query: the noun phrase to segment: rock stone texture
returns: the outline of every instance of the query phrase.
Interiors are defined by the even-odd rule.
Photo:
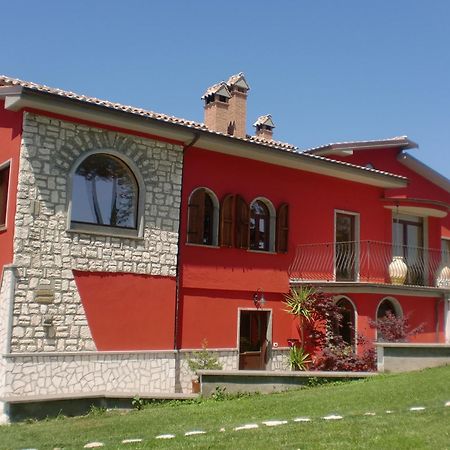
[[[25,112],[21,151],[14,244],[14,262],[18,272],[15,290],[11,347],[12,352],[90,351],[95,349],[75,283],[72,270],[133,273],[168,276],[176,275],[179,216],[181,199],[182,147],[163,142],[95,128]],[[142,239],[71,231],[68,215],[71,186],[70,172],[83,154],[94,151],[123,155],[125,161],[130,161],[140,170],[136,177],[142,179],[144,191],[143,232]],[[52,327],[51,332],[43,323],[50,318]]]
[[[33,396],[81,394],[93,394],[102,392],[113,393],[127,393],[132,395],[147,393],[163,393],[174,392],[175,370],[175,357],[173,351],[165,352],[151,351],[147,352],[81,352],[69,354],[56,354],[41,353],[8,355],[5,359],[7,367],[6,382],[6,396]]]

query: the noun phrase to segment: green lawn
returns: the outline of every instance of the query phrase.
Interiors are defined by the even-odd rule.
[[[276,394],[236,398],[220,401],[204,400],[194,404],[148,406],[143,410],[120,414],[116,412],[96,414],[75,418],[59,418],[41,422],[16,424],[0,427],[0,449],[34,448],[38,449],[69,448],[82,448],[87,442],[98,441],[105,443],[105,448],[143,448],[248,449],[346,449],[365,448],[388,449],[450,449],[450,407],[443,406],[450,400],[450,366],[408,374],[386,375],[360,381],[328,385]],[[267,427],[261,423],[267,420],[288,420],[287,424],[274,427]],[[234,431],[234,427],[252,423],[259,424],[259,429]],[[205,435],[184,437],[184,432],[203,429]],[[144,442],[137,444],[121,444],[122,439],[141,438]],[[322,417],[331,414],[343,415],[343,420],[326,421]],[[165,440],[154,439],[158,434],[175,434],[175,439]],[[292,422],[295,417],[310,417],[310,422]],[[425,406],[424,411],[410,411],[409,407]],[[375,416],[366,416],[366,412],[374,412]],[[390,415],[385,410],[393,410]]]

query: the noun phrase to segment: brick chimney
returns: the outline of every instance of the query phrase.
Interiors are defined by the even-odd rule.
[[[205,103],[204,108],[205,113],[204,120],[206,126],[211,130],[239,137],[246,137],[246,106],[247,94],[249,87],[243,74],[239,73],[230,77],[227,82],[222,82],[209,87],[202,97]]]
[[[264,115],[259,117],[253,125],[256,129],[256,137],[267,140],[273,140],[273,130],[275,127],[274,123],[270,114],[268,115]]]

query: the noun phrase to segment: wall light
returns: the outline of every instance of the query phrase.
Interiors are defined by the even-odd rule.
[[[258,288],[256,292],[253,295],[253,300],[256,307],[258,309],[264,306],[266,302],[264,295],[264,293],[261,288]]]

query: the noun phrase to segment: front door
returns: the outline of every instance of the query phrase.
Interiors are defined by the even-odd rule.
[[[268,353],[268,335],[269,311],[240,310],[239,335],[239,370],[263,370],[266,368]]]
[[[342,213],[336,213],[335,236],[335,267],[336,281],[356,281],[357,267],[357,253],[356,230],[356,219],[355,215]]]

